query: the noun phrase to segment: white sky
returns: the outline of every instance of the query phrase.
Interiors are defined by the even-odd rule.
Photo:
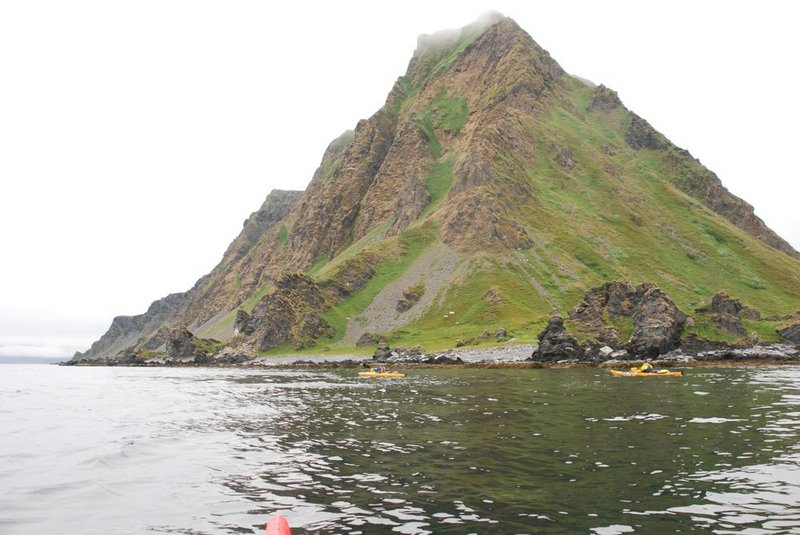
[[[800,108],[797,103],[800,4],[788,1],[497,1],[307,2],[168,0],[3,0],[0,11],[0,355],[71,356],[104,333],[114,315],[143,313],[154,299],[189,288],[217,263],[244,220],[272,189],[305,189],[329,141],[379,109],[396,78],[404,73],[419,34],[465,25],[493,9],[513,18],[569,72],[612,87],[629,107],[719,175],[726,187],[749,202],[771,227],[800,250],[799,180],[796,162]]]

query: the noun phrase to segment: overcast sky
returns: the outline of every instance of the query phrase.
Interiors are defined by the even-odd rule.
[[[396,78],[404,73],[419,34],[465,25],[493,9],[513,18],[569,72],[616,89],[625,105],[717,173],[726,187],[753,205],[767,224],[800,250],[800,221],[797,152],[800,108],[798,104],[800,36],[796,2],[630,1],[506,1],[300,2],[169,0],[91,1],[3,0],[0,4],[0,185],[0,355],[70,356],[103,334],[114,316],[142,314],[152,301],[172,292],[187,290],[217,263],[244,221],[272,189],[305,189],[329,141],[380,109]]]

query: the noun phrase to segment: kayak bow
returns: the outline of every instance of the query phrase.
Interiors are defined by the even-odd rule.
[[[291,531],[288,522],[285,517],[277,513],[270,518],[266,526],[265,535],[291,535]]]

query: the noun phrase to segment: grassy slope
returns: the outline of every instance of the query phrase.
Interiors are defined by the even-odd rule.
[[[687,314],[708,303],[713,294],[722,290],[767,315],[783,316],[797,309],[800,298],[800,263],[741,231],[680,190],[664,161],[665,153],[648,149],[634,150],[624,141],[631,115],[621,107],[608,111],[587,111],[594,89],[572,78],[547,117],[523,120],[527,136],[533,144],[537,157],[531,162],[518,162],[516,153],[496,154],[498,180],[525,185],[533,192],[534,202],[513,208],[518,223],[525,228],[534,245],[526,251],[511,251],[506,255],[475,255],[467,259],[447,288],[414,323],[384,334],[392,345],[420,345],[427,350],[452,347],[458,339],[474,339],[483,332],[503,327],[520,342],[534,341],[553,309],[565,313],[582,298],[587,289],[615,279],[638,283],[648,281],[661,286]],[[437,50],[418,64],[428,63],[416,85],[408,75],[398,79],[401,96],[387,112],[398,119],[413,120],[424,134],[435,161],[424,180],[432,200],[415,224],[398,236],[384,238],[389,222],[377,228],[334,258],[323,258],[308,271],[322,285],[334,281],[348,261],[375,253],[382,259],[366,286],[331,307],[324,317],[336,329],[336,339],[325,343],[335,352],[359,352],[338,342],[346,330],[348,319],[363,313],[381,290],[407,270],[439,236],[434,214],[447,200],[453,181],[454,163],[460,156],[447,140],[457,135],[472,113],[455,86],[426,96],[423,89],[436,76],[445,73],[476,36],[469,33],[449,50]],[[774,339],[775,322],[745,321],[747,330],[766,340]],[[734,341],[700,316],[693,331],[707,338]],[[569,149],[576,164],[570,169],[558,164],[554,155],[563,148]],[[631,321],[622,318],[617,326],[623,333],[631,330]]]
[[[567,98],[542,122],[528,126],[540,157],[526,171],[536,202],[520,211],[519,221],[535,239],[532,249],[507,256],[477,256],[469,262],[468,275],[453,283],[427,312],[412,324],[386,335],[394,345],[421,345],[428,350],[451,347],[457,339],[469,339],[502,326],[520,341],[533,341],[554,308],[564,313],[581,298],[586,289],[612,279],[657,283],[688,313],[707,303],[715,292],[723,290],[768,315],[786,315],[797,308],[800,291],[800,263],[751,237],[676,188],[663,162],[663,153],[645,149],[634,152],[623,140],[630,118],[623,109],[597,113],[586,111],[592,90],[575,80]],[[413,227],[396,241],[378,247],[395,247],[367,286],[329,312],[326,317],[342,335],[348,317],[361,313],[384,286],[408,269],[433,237],[430,224]],[[435,112],[444,107],[455,110],[460,104],[456,95],[438,96],[421,126],[428,131],[432,151],[440,158],[429,174],[428,185],[433,201],[421,218],[427,218],[444,200],[451,182],[453,154],[443,154],[435,134],[453,114]],[[578,164],[568,171],[553,160],[553,144],[571,149]],[[731,340],[700,318],[694,330],[705,337]],[[766,339],[775,338],[770,322],[747,322],[746,327]],[[482,299],[491,289],[499,299]],[[322,281],[331,270],[327,265],[320,272]],[[346,250],[332,265],[353,254]]]

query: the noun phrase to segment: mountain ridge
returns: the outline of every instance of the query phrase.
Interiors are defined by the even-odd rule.
[[[409,341],[437,332],[447,333],[450,343],[470,329],[497,327],[506,323],[523,332],[546,323],[550,310],[570,308],[587,288],[618,277],[653,280],[677,292],[683,303],[696,305],[720,289],[704,271],[738,263],[731,292],[744,294],[775,313],[788,314],[800,291],[797,252],[756,217],[751,206],[726,190],[718,177],[624,106],[615,92],[602,85],[593,87],[568,74],[514,21],[495,12],[464,28],[420,37],[406,73],[396,81],[382,108],[331,143],[305,192],[273,192],[249,218],[216,267],[187,292],[173,296],[133,319],[115,319],[109,332],[79,358],[99,358],[144,342],[163,326],[186,325],[199,335],[218,338],[229,344],[267,350],[287,343],[290,350],[314,345],[320,336],[346,347],[365,333]],[[268,302],[289,304],[282,291],[297,298],[300,286],[311,298],[306,304],[323,323],[297,339],[264,331]],[[454,302],[475,313],[458,326],[442,323]],[[390,312],[414,288],[420,293],[409,310]],[[284,277],[286,271],[310,275],[312,287],[303,279]],[[686,284],[675,277],[682,271],[694,278]],[[289,323],[302,321],[302,310],[297,310]],[[252,325],[249,336],[234,327]],[[283,340],[275,345],[261,343],[266,339]],[[762,294],[768,285],[773,293],[768,299]]]

